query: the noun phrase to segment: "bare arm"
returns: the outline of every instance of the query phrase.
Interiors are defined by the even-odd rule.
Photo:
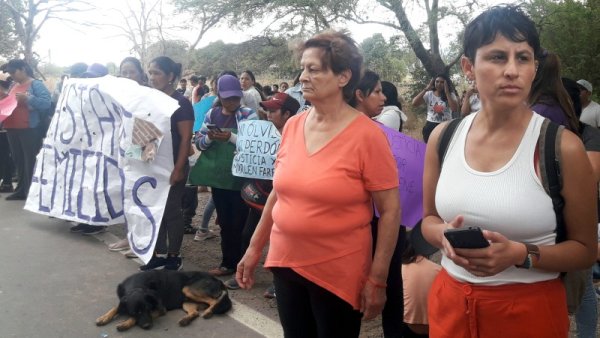
[[[427,91],[432,90],[433,84],[435,79],[432,79],[426,87],[425,89],[424,89],[413,98],[412,103],[412,107],[416,108],[417,107],[423,104],[425,104],[423,97]]]
[[[173,185],[181,180],[185,179],[185,173],[184,171],[185,165],[188,161],[188,156],[189,156],[192,136],[193,120],[186,120],[177,122],[178,131],[181,137],[179,146],[179,150],[178,154],[174,154],[176,158],[175,166],[170,178],[170,184]]]
[[[471,109],[470,98],[473,93],[473,89],[469,89],[466,93],[462,103],[461,110],[461,116],[463,117],[468,115],[471,113]]]
[[[363,319],[368,320],[377,316],[382,310],[386,300],[386,291],[385,287],[390,266],[390,261],[396,246],[401,219],[401,213],[398,188],[394,188],[388,190],[371,192],[376,207],[380,214],[378,225],[378,231],[376,248],[371,268],[361,295],[361,311],[363,314]]]
[[[277,201],[277,194],[272,190],[267,200],[258,224],[251,239],[249,246],[244,255],[238,264],[235,278],[242,289],[250,289],[254,283],[254,274],[256,266],[257,266],[263,250],[270,237],[271,231],[273,224],[272,211],[274,206]]]
[[[562,136],[561,149],[562,156],[561,163],[561,169],[563,177],[563,188],[561,194],[565,198],[564,216],[567,233],[567,241],[554,245],[540,247],[540,259],[534,267],[551,271],[569,271],[582,269],[590,267],[595,260],[597,253],[597,185],[592,168],[580,139],[570,131],[565,131]]]

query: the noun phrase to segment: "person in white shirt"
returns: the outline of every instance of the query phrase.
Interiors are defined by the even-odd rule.
[[[577,81],[580,89],[580,96],[583,109],[580,119],[580,121],[592,126],[598,128],[600,127],[600,104],[599,104],[591,99],[593,87],[591,83],[583,79],[581,79]]]

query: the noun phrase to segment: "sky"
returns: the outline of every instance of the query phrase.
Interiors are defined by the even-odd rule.
[[[130,44],[126,38],[118,34],[116,30],[108,27],[97,28],[70,24],[57,20],[53,20],[45,23],[35,47],[43,62],[65,67],[77,62],[92,63],[96,62],[104,64],[111,62],[118,64],[124,57],[133,55],[130,49]],[[197,47],[201,48],[215,41],[222,40],[226,43],[238,43],[249,39],[254,35],[260,35],[260,27],[243,31],[234,31],[225,27],[210,29]],[[91,12],[77,14],[76,22],[103,22],[112,23],[117,22],[115,12],[105,17],[100,13],[110,12],[111,8],[124,8],[125,1],[136,3],[137,1],[125,0],[106,0],[95,2],[97,9]],[[380,25],[361,25],[350,23],[346,26],[350,31],[354,39],[359,42],[376,33],[382,33],[386,38],[394,34],[392,30]],[[193,41],[194,37],[192,32],[180,31],[172,37],[188,41]],[[410,15],[413,26],[417,27],[417,21],[424,21],[424,13],[415,10]],[[439,27],[441,35],[439,40],[444,41],[443,36],[452,36],[455,32],[445,30],[448,25]]]

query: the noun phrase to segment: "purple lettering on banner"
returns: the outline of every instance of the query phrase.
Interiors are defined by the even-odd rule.
[[[110,125],[111,134],[110,138],[111,144],[110,151],[110,155],[114,157],[114,146],[115,136],[114,134],[116,129],[115,124],[116,120],[114,116],[106,103],[106,100],[100,91],[96,88],[92,88],[89,93],[90,98],[90,102],[92,106],[92,110],[96,116],[98,120],[98,122],[102,136],[101,139],[101,151],[105,151],[103,150],[104,145],[105,131],[102,124],[108,122]],[[101,110],[96,108],[92,99],[92,94],[96,95],[102,103],[105,109],[109,116],[100,116]]]
[[[54,182],[51,200],[52,200],[51,204],[51,208],[54,209],[54,203],[56,192],[58,173],[59,172],[58,168],[58,164],[66,160],[66,166],[64,171],[63,180],[63,184],[66,186],[69,161],[69,157],[68,152],[62,153],[63,157],[61,159],[60,155],[61,153],[54,147],[55,172],[54,177]],[[64,206],[66,202],[66,194],[63,190],[63,212],[64,210]]]
[[[142,212],[150,222],[152,227],[152,231],[151,232],[152,236],[149,242],[148,246],[140,249],[134,243],[133,238],[131,232],[129,235],[129,241],[132,245],[132,250],[138,254],[142,255],[148,252],[152,246],[155,241],[156,229],[156,222],[150,210],[143,203],[138,196],[138,191],[140,187],[144,184],[149,183],[154,190],[157,186],[157,182],[156,178],[151,177],[147,176],[143,176],[138,179],[134,184],[132,191],[132,195],[134,203],[139,207]]]
[[[86,170],[86,159],[89,157],[96,156],[96,152],[88,150],[83,150],[82,155],[82,166],[81,175],[80,188],[77,195],[77,217],[82,220],[89,221],[91,216],[83,214],[83,189],[85,185],[84,183]],[[97,176],[96,174],[93,176]],[[96,207],[97,210],[97,204]]]
[[[112,200],[108,193],[108,184],[109,180],[108,165],[110,164],[119,171],[120,185],[123,187],[125,183],[124,178],[118,165],[117,161],[109,157],[104,156],[104,161],[103,186],[104,190],[105,202],[106,202],[110,217],[113,219],[119,217],[124,214],[124,210],[116,211],[112,202]],[[124,194],[121,194],[121,201]]]
[[[50,207],[46,206],[44,206],[42,202],[43,194],[43,186],[47,185],[48,183],[47,179],[43,179],[43,175],[45,168],[45,162],[46,154],[48,149],[53,149],[53,147],[49,145],[45,144],[43,144],[41,152],[42,155],[41,160],[41,168],[39,181],[40,185],[39,192],[39,209],[40,211],[49,212],[51,209],[52,203],[52,199],[51,201],[51,205]],[[36,168],[38,164],[36,160]],[[34,170],[34,174],[36,172],[35,168]]]
[[[71,173],[69,181],[68,188],[69,189],[65,189],[65,192],[68,196],[68,202],[67,200],[68,205],[66,210],[64,210],[64,214],[70,216],[75,216],[75,212],[72,211],[72,189],[73,191],[75,172],[76,174],[77,157],[82,154],[81,150],[77,149],[70,149],[69,154],[73,155],[73,159],[71,167],[67,167],[68,170],[65,171],[65,176],[70,169]]]
[[[423,217],[423,194],[422,189],[424,162],[426,144],[399,132],[379,124],[379,125],[384,132],[390,144],[392,152],[397,164],[399,175],[399,190],[402,213],[402,225],[411,228],[415,226]]]
[[[100,167],[102,156],[104,155],[100,152],[96,152],[95,155],[97,156],[96,167],[96,172],[94,186],[94,195],[95,209],[96,213],[94,217],[93,216],[92,221],[97,222],[105,222],[109,221],[109,219],[101,216],[99,205],[98,189],[99,183],[100,174],[101,166]]]
[[[66,102],[65,107],[62,109],[69,113],[72,123],[72,132],[70,137],[69,138],[65,138],[63,133],[60,134],[60,139],[63,144],[69,144],[71,143],[76,132],[76,124],[75,113],[73,109],[71,107],[69,103],[69,100],[65,100]],[[75,87],[76,86],[72,85],[68,87],[68,92],[66,96],[66,98],[70,96],[72,91],[75,91]],[[57,132],[59,124],[57,122],[55,133],[55,136]],[[62,114],[62,112],[58,114]]]

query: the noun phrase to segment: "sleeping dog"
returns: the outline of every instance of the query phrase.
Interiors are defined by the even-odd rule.
[[[162,270],[152,270],[131,275],[118,285],[117,292],[119,299],[118,305],[96,320],[96,325],[101,326],[107,324],[118,315],[124,315],[128,318],[116,326],[119,331],[124,331],[132,327],[136,324],[144,329],[150,329],[153,323],[153,319],[163,315],[169,310],[182,309],[188,314],[179,321],[179,325],[186,326],[199,316],[199,307],[201,303],[209,305],[202,313],[202,318],[208,318],[215,314],[223,314],[233,307],[227,291],[222,281],[204,272],[182,272]]]

